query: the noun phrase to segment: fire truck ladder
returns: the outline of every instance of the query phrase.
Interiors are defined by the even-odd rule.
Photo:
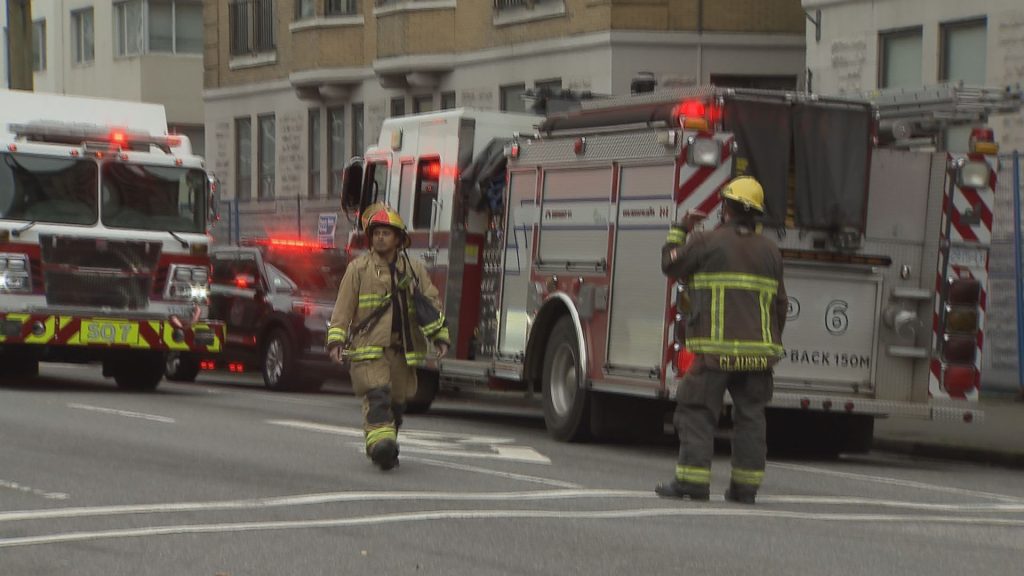
[[[887,89],[866,94],[865,98],[873,104],[879,125],[879,141],[909,147],[934,145],[934,138],[941,137],[945,129],[956,126],[985,124],[991,114],[1017,113],[1024,102],[1020,85],[995,88],[965,85],[961,82],[914,89]]]

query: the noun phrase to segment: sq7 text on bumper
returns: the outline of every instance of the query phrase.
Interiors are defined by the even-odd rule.
[[[225,325],[220,322],[200,322],[175,326],[168,320],[146,320],[112,317],[48,314],[0,313],[0,344],[22,344],[48,346],[76,346],[198,352],[207,353],[220,352],[225,335]]]

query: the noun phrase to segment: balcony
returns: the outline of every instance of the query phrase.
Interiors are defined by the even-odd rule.
[[[493,22],[494,26],[503,26],[565,16],[566,12],[564,0],[493,0],[494,11]]]

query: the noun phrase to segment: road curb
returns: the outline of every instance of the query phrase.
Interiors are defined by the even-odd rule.
[[[965,461],[1006,467],[1024,469],[1024,453],[995,450],[961,446],[954,446],[930,443],[877,438],[873,442],[872,449],[878,451],[896,453],[940,459]]]

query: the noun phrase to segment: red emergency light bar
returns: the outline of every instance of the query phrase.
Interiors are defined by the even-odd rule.
[[[10,129],[18,137],[30,142],[84,146],[106,145],[109,149],[128,149],[147,152],[150,146],[155,146],[169,154],[172,148],[180,146],[183,142],[179,135],[153,135],[148,133],[131,131],[121,128],[112,128],[98,125],[52,122],[34,122],[25,124],[11,124]]]
[[[244,246],[264,246],[276,248],[288,248],[312,250],[323,249],[329,249],[330,245],[315,241],[310,241],[298,239],[286,238],[255,238],[242,240],[241,244]]]

